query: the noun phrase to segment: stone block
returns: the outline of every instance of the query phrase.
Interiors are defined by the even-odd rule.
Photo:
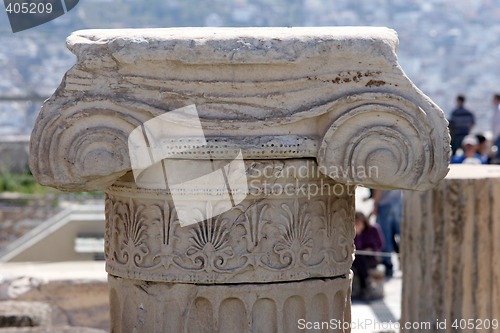
[[[401,235],[401,259],[403,274],[402,309],[402,322],[430,322],[436,331],[438,322],[447,321],[446,329],[440,329],[439,332],[498,332],[500,328],[500,261],[498,256],[500,232],[500,166],[486,166],[452,165],[449,175],[434,189],[426,192],[405,192],[404,216]],[[418,332],[421,330],[405,330],[405,332]],[[497,323],[496,328],[491,324],[494,319]],[[468,327],[470,318],[473,325]]]
[[[50,305],[38,302],[2,301],[4,302],[0,302],[0,328],[9,327],[20,327],[47,326],[51,324],[51,309]]]

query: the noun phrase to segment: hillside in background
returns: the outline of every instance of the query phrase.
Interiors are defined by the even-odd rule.
[[[310,0],[222,0],[206,1],[184,0],[82,0],[71,12],[47,24],[14,35],[10,30],[5,12],[0,13],[0,96],[40,95],[49,96],[55,90],[64,74],[74,63],[74,57],[65,47],[65,39],[73,30],[98,28],[205,26],[336,26],[349,25],[386,26],[396,30],[400,38],[399,59],[403,68],[412,81],[447,113],[454,107],[454,98],[459,92],[469,97],[466,105],[478,115],[478,130],[488,130],[491,107],[490,103],[492,94],[500,91],[500,0],[429,0],[425,1],[391,0],[338,0],[332,1]],[[26,134],[30,132],[41,102],[4,102],[0,103],[0,134]]]

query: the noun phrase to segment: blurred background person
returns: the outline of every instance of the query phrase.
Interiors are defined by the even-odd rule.
[[[463,138],[462,144],[463,154],[459,155],[452,156],[451,163],[453,164],[485,164],[486,161],[483,162],[482,158],[480,154],[478,154],[478,140],[475,135],[468,135]]]
[[[481,156],[480,157],[482,164],[490,164],[494,156],[494,153],[492,149],[491,141],[491,134],[489,133],[484,133],[484,135],[482,134],[476,134],[476,137],[478,141],[477,152],[477,154]]]
[[[458,148],[460,148],[461,143],[464,137],[468,135],[475,124],[475,117],[473,113],[464,107],[465,101],[466,100],[464,95],[458,95],[456,99],[456,108],[452,111],[451,116],[449,120],[449,126],[451,138],[452,154],[455,155]]]
[[[372,215],[377,215],[377,221],[382,231],[384,240],[384,244],[382,251],[386,253],[399,252],[399,245],[398,240],[400,236],[400,228],[402,217],[402,190],[375,190],[374,195],[374,203]],[[383,256],[382,263],[386,269],[386,277],[390,279],[393,275],[393,267],[392,258],[389,256]]]
[[[493,114],[491,123],[492,125],[492,130],[493,136],[492,138],[495,146],[494,150],[496,151],[496,155],[494,159],[493,158],[493,163],[500,164],[500,94],[495,94],[492,101],[493,107]]]
[[[355,242],[356,251],[362,251],[381,252],[384,245],[384,240],[378,225],[371,225],[367,217],[362,212],[356,212],[355,217],[355,226],[356,234],[354,242]],[[357,254],[353,263],[353,270],[359,279],[360,291],[358,295],[360,299],[365,299],[369,298],[370,291],[369,278],[369,274],[370,270],[375,269],[381,259],[373,255],[363,254]]]

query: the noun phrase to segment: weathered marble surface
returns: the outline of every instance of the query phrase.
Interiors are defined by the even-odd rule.
[[[379,188],[429,189],[447,174],[450,147],[447,123],[441,110],[412,84],[396,62],[397,33],[385,28],[319,28],[196,28],[129,30],[93,30],[76,32],[68,38],[68,47],[77,55],[77,63],[66,75],[57,91],[43,106],[31,138],[30,165],[35,176],[43,184],[70,191],[107,190],[105,252],[111,290],[112,332],[235,332],[297,332],[297,317],[339,319],[342,325],[350,321],[351,266],[354,249],[354,184],[363,184]],[[214,203],[225,196],[242,169],[248,181],[240,192],[230,192],[231,205],[218,212]],[[202,170],[206,176],[224,170],[224,187],[210,177],[186,177]],[[266,184],[289,189],[288,193],[266,193]],[[137,165],[140,171],[155,168],[159,173],[137,175]],[[226,167],[231,160],[239,160],[241,168]],[[294,168],[308,171],[296,174],[285,172]],[[265,166],[281,172],[263,173]],[[179,108],[197,112],[180,114]],[[157,156],[171,156],[160,163]],[[179,217],[187,210],[189,219]]]
[[[305,159],[291,160],[253,160],[245,162],[247,173],[261,176],[248,178],[256,193],[252,194],[230,211],[220,214],[217,206],[207,202],[204,195],[186,194],[183,201],[177,201],[175,206],[168,191],[141,188],[136,186],[132,174],[122,178],[107,190],[106,209],[107,213],[106,244],[107,271],[114,276],[150,281],[193,283],[225,283],[294,281],[317,277],[348,276],[353,260],[354,218],[354,188],[337,183],[317,171],[313,174],[314,161]],[[182,204],[208,217],[204,222],[182,227],[176,212]],[[266,193],[266,184],[278,189],[286,188],[287,193]],[[277,177],[264,177],[264,172],[280,175]],[[297,170],[305,173],[302,178]]]
[[[313,157],[330,172],[332,167],[350,171],[345,174],[332,172],[331,177],[342,183],[359,183],[382,188],[429,189],[446,174],[449,155],[449,137],[443,112],[417,89],[404,74],[397,62],[396,51],[398,40],[395,32],[386,28],[327,27],[323,28],[211,28],[124,30],[92,30],[76,32],[68,38],[68,46],[77,57],[77,64],[67,73],[55,94],[44,105],[32,134],[30,164],[34,175],[43,184],[74,191],[104,189],[131,169],[127,143],[128,136],[133,129],[150,119],[167,111],[193,104],[198,108],[205,136],[213,143],[188,157],[205,159],[204,150],[214,151],[213,158],[229,158],[224,146],[224,140],[243,149],[244,158],[288,158]],[[379,167],[378,177],[361,177],[354,171],[360,168]],[[185,129],[183,138],[189,138],[189,123],[176,124]]]
[[[500,251],[500,166],[484,166],[452,165],[449,175],[434,189],[426,192],[406,192],[402,236],[401,254],[403,275],[402,322],[429,322],[434,325],[438,322],[447,321],[446,329],[439,329],[439,332],[497,332],[500,328]],[[460,319],[473,320],[473,327],[478,329],[468,329],[462,321],[462,329],[451,327],[456,319],[460,325]],[[497,329],[490,326],[493,319],[497,320]],[[420,330],[405,330],[405,332],[420,332]]]
[[[340,325],[351,322],[350,304],[351,278],[337,279],[314,279],[298,282],[265,284],[217,285],[208,286],[177,283],[145,283],[135,280],[123,279],[110,276],[109,281],[110,285],[111,319],[113,326],[112,332],[120,333],[129,332],[176,332],[199,333],[267,332],[283,333],[304,332],[298,325],[300,319],[311,322],[332,322]],[[339,329],[330,331],[345,332]]]

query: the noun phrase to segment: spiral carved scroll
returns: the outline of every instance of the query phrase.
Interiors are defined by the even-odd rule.
[[[398,188],[424,190],[431,188],[446,175],[449,158],[449,144],[435,145],[436,142],[449,143],[449,136],[446,130],[446,120],[437,112],[424,112],[423,108],[409,100],[396,95],[367,93],[352,97],[339,107],[345,110],[334,110],[339,116],[327,130],[318,153],[318,162],[322,170],[335,180],[348,184],[362,184],[369,187],[385,189]],[[426,109],[433,108],[433,105],[427,105]]]
[[[130,162],[127,143],[129,133],[136,127],[152,117],[151,111],[141,108],[134,109],[121,104],[109,101],[81,101],[56,112],[50,112],[44,113],[43,109],[31,137],[30,150],[30,166],[33,173],[41,184],[53,186],[66,190],[88,190],[103,189],[110,185],[120,176],[130,170]],[[49,103],[43,107],[57,109]]]

